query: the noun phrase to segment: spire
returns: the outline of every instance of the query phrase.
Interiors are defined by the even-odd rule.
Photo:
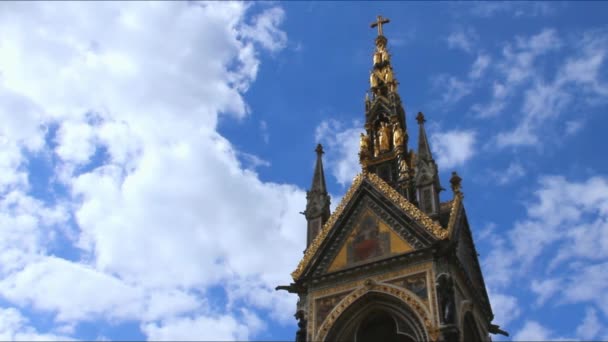
[[[375,48],[372,55],[372,68],[370,72],[370,89],[365,98],[365,132],[360,135],[360,149],[359,156],[363,171],[375,173],[411,201],[414,197],[412,159],[408,151],[408,135],[404,108],[397,90],[398,83],[395,77],[391,63],[391,56],[388,51],[387,46],[388,39],[384,35],[384,25],[388,24],[390,20],[378,15],[376,19],[370,26],[378,30],[375,40]]]
[[[315,167],[311,189],[310,191],[313,191],[326,194],[326,186],[322,161],[322,156],[324,153],[322,145],[318,144],[315,150],[317,154],[317,158]]]
[[[319,232],[324,224],[330,216],[330,198],[327,191],[322,161],[323,149],[321,144],[318,144],[315,150],[317,157],[311,188],[307,193],[307,203],[305,211],[303,213],[308,221],[307,238],[307,248]]]
[[[426,121],[422,112],[418,112],[416,119],[419,125],[419,130],[418,153],[418,159],[432,160],[432,156],[429,145],[424,125]]]
[[[428,140],[424,126],[425,120],[423,112],[419,112],[416,118],[419,125],[418,155],[415,182],[418,202],[421,210],[432,216],[439,215],[439,193],[442,189],[440,185],[437,165],[433,159]]]

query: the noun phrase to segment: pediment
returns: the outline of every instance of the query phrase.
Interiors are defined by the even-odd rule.
[[[412,204],[376,175],[366,173],[356,177],[351,187],[324,227],[306,251],[304,257],[292,275],[295,280],[306,274],[319,275],[344,269],[410,252],[430,246],[438,240],[446,239],[448,235],[447,231]],[[360,233],[365,220],[378,223],[374,227],[379,234],[375,242],[354,246],[353,243]],[[359,256],[355,256],[357,248],[360,252]],[[361,252],[370,248],[374,251]],[[365,256],[360,253],[372,253]],[[357,241],[362,241],[360,236]]]

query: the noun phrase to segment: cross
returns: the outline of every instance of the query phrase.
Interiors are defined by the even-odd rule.
[[[378,17],[377,15],[377,20],[371,24],[371,28],[378,27],[378,35],[381,36],[383,35],[382,25],[390,22],[390,20],[379,15]]]

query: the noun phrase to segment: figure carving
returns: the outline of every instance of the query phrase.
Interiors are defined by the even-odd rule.
[[[376,65],[382,62],[382,54],[379,52],[375,52],[373,56],[373,65]]]
[[[305,319],[305,315],[303,310],[298,310],[295,315],[295,317],[298,321],[298,329],[296,333],[296,337],[295,341],[298,342],[305,342],[306,340],[306,330],[307,320]]]
[[[389,150],[390,150],[390,127],[387,123],[383,122],[380,126],[379,131],[379,136],[380,152],[385,152]]]
[[[399,169],[399,174],[401,179],[406,179],[409,173],[407,162],[403,158],[399,160],[399,165],[398,163]]]
[[[377,157],[379,154],[380,153],[379,146],[380,145],[379,138],[380,137],[376,136],[374,146],[374,157]]]
[[[454,312],[455,308],[453,288],[453,280],[447,275],[441,275],[437,281],[437,291],[439,298],[441,313],[440,319],[443,324],[450,324],[454,323]]]
[[[363,133],[361,133],[360,136],[360,155],[363,156],[367,155],[368,151],[369,151],[369,136],[368,136]]]
[[[404,135],[403,130],[400,126],[398,122],[393,123],[393,144],[395,148],[396,148],[403,145],[404,139]]]
[[[387,67],[385,71],[384,79],[387,84],[389,84],[393,82],[393,73],[390,67]]]
[[[375,74],[376,73],[371,73],[370,76],[370,84],[372,88],[377,87],[378,85],[378,80]]]

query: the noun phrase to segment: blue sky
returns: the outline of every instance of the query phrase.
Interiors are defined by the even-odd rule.
[[[358,170],[357,153],[375,34],[369,25],[379,13],[392,19],[384,29],[406,111],[411,144],[417,142],[416,112],[424,111],[432,149],[446,189],[451,170],[462,175],[466,206],[495,315],[495,321],[519,340],[608,339],[608,162],[604,156],[608,101],[608,5],[601,2],[484,3],[336,2],[201,3],[191,2],[120,3],[116,2],[1,3],[0,12],[0,339],[290,340],[295,336],[295,296],[273,290],[276,285],[287,284],[305,246],[305,190],[310,186],[316,142],[324,143],[327,183],[335,206]]]

